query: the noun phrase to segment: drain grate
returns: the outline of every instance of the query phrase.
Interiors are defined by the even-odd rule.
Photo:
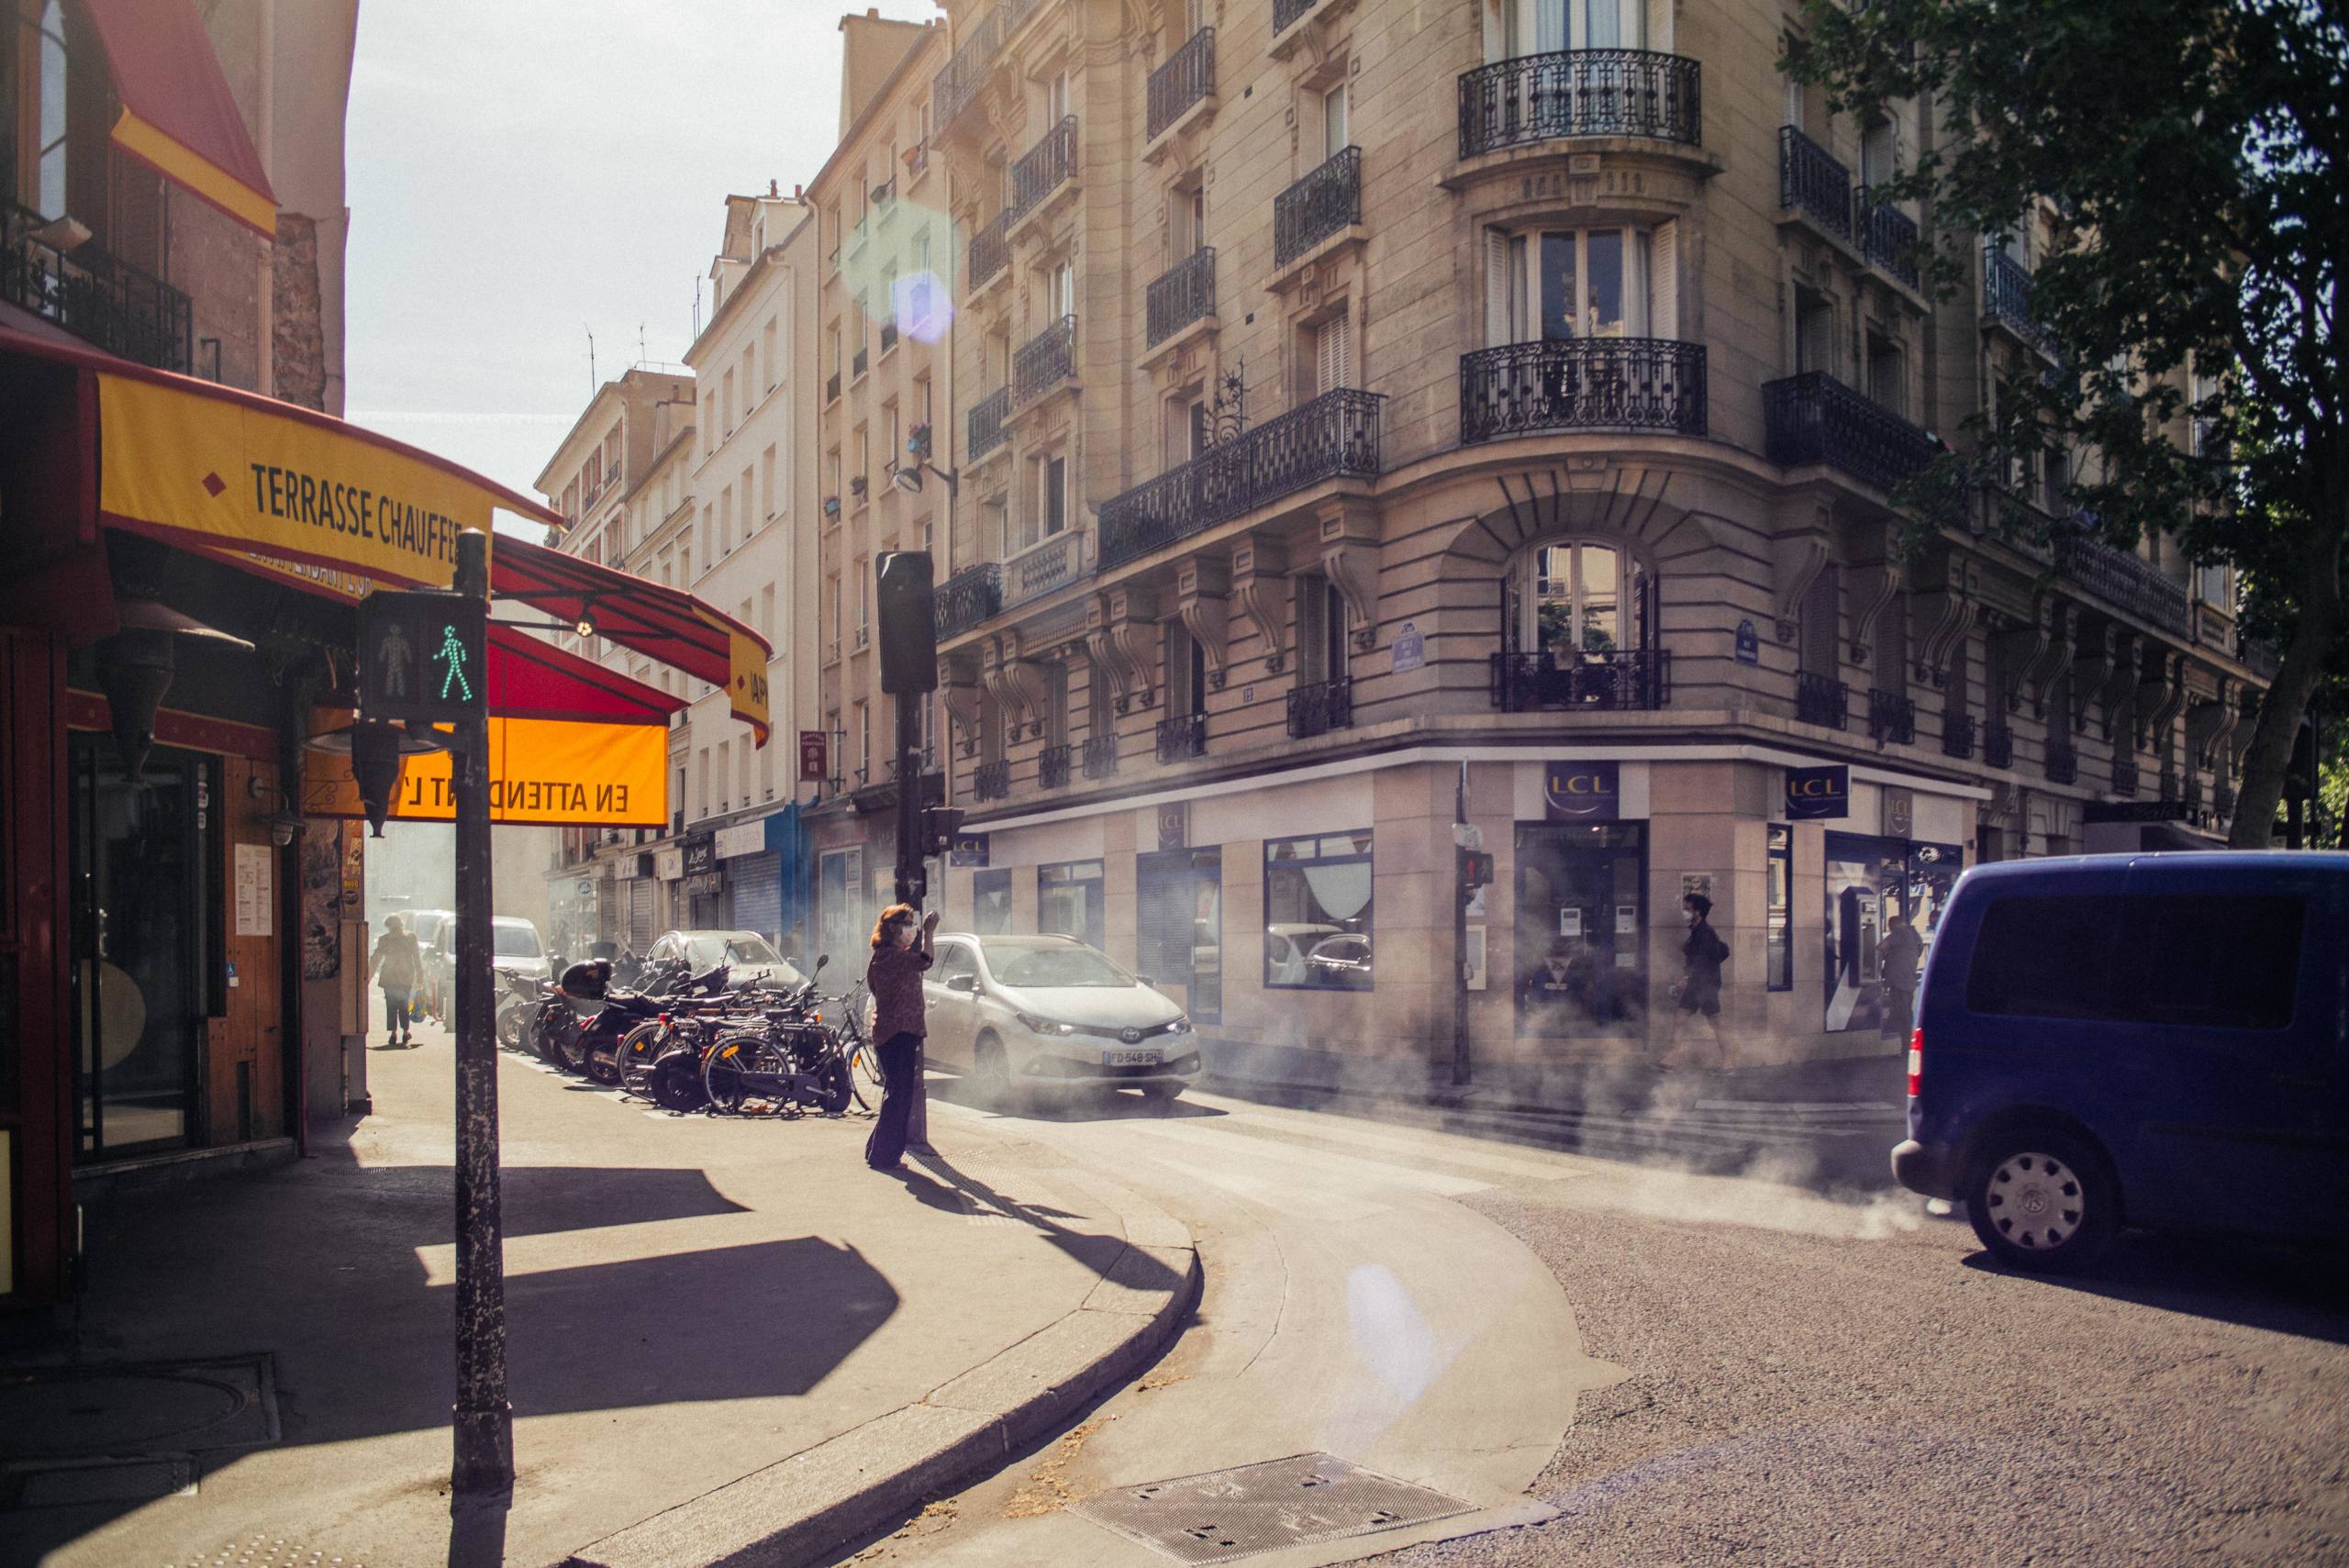
[[[272,1444],[281,1440],[272,1357],[262,1354],[166,1362],[95,1364],[0,1373],[0,1456],[50,1459],[77,1454],[116,1456]]]
[[[142,1503],[174,1496],[193,1496],[196,1490],[194,1459],[187,1454],[153,1454],[124,1459],[91,1458],[0,1465],[0,1510],[120,1503]]]
[[[1285,1547],[1364,1535],[1466,1513],[1472,1505],[1444,1494],[1371,1472],[1328,1454],[1316,1452],[1097,1494],[1074,1506],[1075,1513],[1185,1563],[1217,1563]]]

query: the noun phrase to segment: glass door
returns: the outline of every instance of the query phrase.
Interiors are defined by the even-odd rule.
[[[1516,979],[1520,1034],[1575,1038],[1642,1038],[1645,1006],[1645,862],[1643,825],[1527,823],[1517,827]]]
[[[1180,987],[1183,1004],[1195,1021],[1216,1023],[1220,1016],[1221,962],[1220,849],[1215,848],[1145,854],[1138,858],[1138,970],[1161,988]]]

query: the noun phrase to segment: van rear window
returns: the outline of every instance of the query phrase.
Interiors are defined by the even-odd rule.
[[[2054,895],[2009,897],[1996,900],[1985,913],[1968,976],[1966,1009],[1978,1015],[2085,1018],[2107,1017],[2115,929],[2112,920],[2114,900],[2103,897]]]
[[[2306,912],[2304,897],[2280,895],[2140,895],[2124,896],[2027,896],[1998,899],[1986,911],[1967,980],[1967,1008],[1975,1014],[2105,1020],[2161,1026],[2273,1030],[2288,1027],[2294,1011]]]

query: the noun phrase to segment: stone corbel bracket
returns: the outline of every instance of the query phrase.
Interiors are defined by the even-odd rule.
[[[1024,720],[1030,740],[1042,737],[1047,722],[1045,681],[1035,654],[1043,651],[1026,648],[1019,631],[1015,628],[1005,633],[1000,639],[1004,651],[1003,684],[1014,694],[1018,713]]]
[[[1099,595],[1088,604],[1085,639],[1095,680],[1107,681],[1115,714],[1123,715],[1129,711],[1135,674],[1125,659],[1124,651],[1111,628],[1108,595]]]
[[[978,671],[974,661],[958,653],[940,660],[941,695],[952,720],[961,728],[963,754],[966,757],[976,755],[981,699]]]
[[[1781,644],[1793,644],[1798,633],[1802,605],[1815,581],[1829,562],[1831,547],[1825,508],[1817,509],[1803,530],[1778,533],[1773,553],[1773,610],[1776,636]]]
[[[1946,685],[1954,649],[1963,657],[1964,641],[1977,617],[1978,569],[1950,551],[1925,568],[1924,587],[1916,596],[1916,606],[1928,628],[1919,645],[1916,675],[1938,688]]]
[[[2049,695],[2056,677],[2073,667],[2079,628],[2076,608],[2066,601],[2046,596],[2034,608],[2035,628],[2031,634],[2034,649],[2031,662],[2019,677],[2018,689],[2030,689],[2035,717],[2045,717]],[[2079,727],[2079,704],[2075,700],[2074,725]]]
[[[2135,690],[2142,651],[2136,633],[2126,628],[2109,628],[2110,655],[2095,695],[2101,713],[2101,729],[2106,739],[2114,740],[2117,750],[2132,737]]]
[[[1155,683],[1158,669],[1159,614],[1155,595],[1143,588],[1122,586],[1111,590],[1108,595],[1109,633],[1129,670],[1134,704],[1145,711],[1155,706],[1157,694]]]
[[[1322,572],[1337,588],[1353,619],[1352,644],[1356,651],[1368,651],[1377,647],[1379,550],[1376,516],[1367,504],[1343,502],[1319,517],[1319,543]]]
[[[1854,568],[1853,587],[1854,608],[1848,656],[1850,662],[1862,668],[1868,665],[1873,644],[1872,636],[1876,622],[1902,588],[1903,572],[1898,562],[1888,559],[1862,564]]]
[[[2072,722],[2075,732],[2085,733],[2089,718],[2088,707],[2099,699],[2102,688],[2115,668],[2115,637],[2110,623],[2081,624],[2076,617],[2071,643]]]
[[[2202,770],[2212,769],[2223,754],[2240,718],[2235,700],[2235,684],[2231,676],[2220,673],[2214,695],[2208,699],[2193,701],[2188,708],[2186,717],[2188,755],[2193,766]]]
[[[1286,548],[1278,541],[1243,539],[1235,545],[1231,564],[1230,608],[1264,642],[1266,674],[1279,674],[1286,663],[1286,618],[1283,598],[1287,565]]]
[[[2140,749],[2154,750],[2167,762],[2171,728],[2186,701],[2185,656],[2181,653],[2166,653],[2156,645],[2148,644],[2135,704],[2140,723],[2136,741]]]
[[[1017,740],[1023,721],[1019,695],[1009,678],[1008,668],[1013,656],[1007,651],[1002,639],[990,637],[982,642],[982,679],[1006,725],[1007,739]]]
[[[1203,651],[1209,690],[1220,691],[1226,685],[1228,645],[1228,599],[1231,573],[1228,562],[1219,557],[1200,556],[1185,561],[1176,573],[1178,612],[1187,630]]]
[[[2227,777],[2231,780],[2241,776],[2244,758],[2256,734],[2256,717],[2260,695],[2256,689],[2245,686],[2239,690],[2239,701],[2228,728],[2224,752],[2227,768]]]

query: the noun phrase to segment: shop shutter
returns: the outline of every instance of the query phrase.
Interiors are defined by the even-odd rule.
[[[1193,906],[1192,878],[1188,854],[1143,858],[1138,870],[1137,926],[1138,969],[1162,984],[1191,984]]]
[[[735,928],[754,930],[777,942],[781,937],[781,859],[778,854],[763,852],[729,861],[727,866],[732,884],[732,921]]]
[[[651,877],[638,877],[628,883],[629,913],[628,940],[631,948],[640,954],[647,951],[657,935],[655,901],[656,883]]]
[[[1680,338],[1678,304],[1679,272],[1677,259],[1677,220],[1664,220],[1653,228],[1650,252],[1651,335],[1655,339],[1672,340]]]

